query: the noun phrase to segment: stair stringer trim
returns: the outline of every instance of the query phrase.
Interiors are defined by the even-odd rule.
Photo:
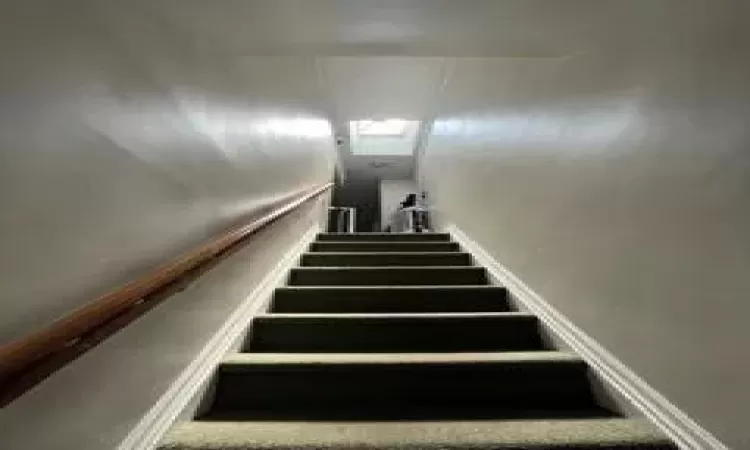
[[[530,313],[535,314],[548,330],[582,357],[594,372],[656,425],[683,450],[730,450],[730,449],[654,389],[613,355],[548,303],[537,293],[524,283],[454,224],[448,224],[444,230],[452,235],[455,241],[471,254],[477,263],[483,265],[492,281],[507,288],[512,297],[527,309]]]
[[[277,265],[267,273],[256,287],[208,342],[193,361],[170,386],[149,411],[133,428],[118,446],[116,450],[152,450],[177,419],[199,396],[220,362],[245,334],[251,319],[267,307],[275,289],[283,283],[290,270],[294,266],[320,230],[319,225],[314,225],[305,232],[300,240],[286,252]]]

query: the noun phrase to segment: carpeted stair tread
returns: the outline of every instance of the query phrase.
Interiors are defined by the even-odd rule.
[[[617,418],[594,418],[590,419],[547,420],[419,421],[379,422],[307,422],[285,421],[276,422],[220,421],[197,421],[180,424],[173,429],[159,446],[159,450],[293,450],[393,449],[398,450],[588,450],[677,450],[660,431],[644,420]]]
[[[277,288],[269,311],[276,313],[379,313],[406,312],[416,313],[429,312],[502,312],[510,310],[507,290],[502,286],[367,286],[290,286]]]
[[[585,409],[595,405],[587,376],[587,366],[577,355],[556,351],[533,351],[529,352],[463,353],[297,353],[244,353],[231,355],[220,364],[213,411],[307,409],[313,417],[316,410],[324,407],[361,408],[379,407],[400,410],[411,408],[464,408],[497,405],[503,409]]]
[[[486,272],[446,234],[321,233],[289,275],[286,286],[277,288],[266,313],[255,316],[243,352],[226,356],[216,369],[210,390],[197,420],[176,425],[163,439],[158,450],[338,450],[351,449],[442,450],[677,450],[676,446],[645,419],[624,417],[594,390],[588,365],[575,353],[550,350],[542,337],[537,316],[512,311],[517,306],[505,288],[492,285]]]
[[[332,252],[313,252],[304,254],[301,259],[301,265],[311,267],[337,267],[344,266],[355,267],[368,266],[372,267],[379,266],[469,266],[473,263],[469,253],[459,252]]]
[[[373,366],[384,365],[388,366],[397,365],[444,364],[477,365],[510,364],[518,365],[561,363],[583,365],[582,359],[573,353],[553,350],[555,351],[504,352],[427,353],[412,353],[408,354],[394,353],[344,353],[311,354],[307,353],[232,353],[222,360],[220,370],[236,370],[240,371],[253,366],[284,365],[362,365]]]
[[[460,250],[459,244],[453,242],[429,241],[422,242],[376,241],[324,241],[311,243],[310,249],[314,252],[456,252]]]
[[[353,320],[366,319],[386,321],[399,320],[433,319],[456,320],[468,319],[472,318],[479,319],[502,318],[514,318],[537,321],[538,320],[535,315],[528,313],[511,311],[509,312],[457,312],[407,313],[307,313],[303,314],[289,313],[266,313],[256,316],[256,319],[273,319],[298,321],[319,320]]]
[[[317,236],[317,241],[324,241],[328,242],[333,241],[361,241],[370,242],[374,241],[378,242],[382,241],[389,242],[420,242],[429,241],[427,242],[441,241],[450,242],[450,235],[446,233],[322,233]]]
[[[289,285],[326,286],[337,286],[360,285],[364,286],[423,285],[483,285],[488,283],[485,269],[480,267],[461,267],[443,266],[441,267],[298,267],[291,270],[288,281]]]
[[[544,346],[540,336],[536,316],[522,313],[475,313],[439,314],[272,314],[255,317],[252,331],[252,339],[244,351],[255,352],[468,352],[526,350],[543,350]]]

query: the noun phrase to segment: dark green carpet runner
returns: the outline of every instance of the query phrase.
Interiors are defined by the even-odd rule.
[[[208,412],[192,421],[178,424],[163,439],[160,450],[333,449],[574,449],[578,450],[629,449],[673,450],[677,448],[645,419],[625,417],[598,404],[590,384],[587,366],[577,355],[550,348],[541,337],[537,317],[511,310],[505,288],[489,285],[485,272],[445,234],[329,234],[321,234],[289,276],[288,285],[277,290],[269,311],[254,320],[244,352],[228,356],[218,368],[213,399]]]

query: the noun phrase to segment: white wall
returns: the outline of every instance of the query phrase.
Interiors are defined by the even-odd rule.
[[[380,180],[380,197],[381,219],[381,229],[385,229],[388,225],[393,214],[398,208],[407,195],[411,193],[419,194],[415,181],[411,180]]]
[[[0,9],[0,181],[0,346],[48,323],[109,290],[144,273],[238,221],[247,220],[256,209],[296,191],[330,181],[335,157],[330,131],[318,104],[314,66],[303,57],[249,57],[238,60],[204,47],[201,41],[142,9],[119,2],[46,1],[6,2]]]
[[[289,250],[300,246],[300,238],[312,227],[320,227],[328,199],[322,196],[259,232],[242,248],[205,273],[198,279],[59,371],[0,411],[3,450],[91,450],[130,449],[135,447],[119,445],[202,352],[207,343],[219,333],[232,315],[243,309],[259,284]],[[178,399],[188,393],[181,389]],[[211,351],[213,357],[222,357]]]
[[[453,222],[541,295],[685,412],[734,449],[748,449],[747,406],[750,402],[750,358],[746,358],[750,332],[750,283],[750,58],[750,15],[735,2],[705,2],[701,8],[684,9],[679,5],[661,10],[660,27],[651,29],[647,39],[637,30],[614,51],[559,59],[521,60],[470,59],[458,62],[444,95],[420,170],[441,223]],[[638,11],[647,19],[655,11],[644,8]]]

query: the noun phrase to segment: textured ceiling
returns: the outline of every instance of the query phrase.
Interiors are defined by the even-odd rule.
[[[727,9],[712,7],[713,2],[705,0],[379,0],[224,0],[219,3],[200,0],[165,0],[159,1],[135,0],[126,3],[130,9],[136,8],[160,21],[163,26],[172,27],[184,37],[207,51],[237,55],[427,56],[486,57],[557,57],[573,54],[615,51],[645,44],[652,46],[682,38],[681,33],[689,30],[693,36],[718,23],[713,16],[727,13]],[[669,33],[664,32],[665,23],[669,28]]]
[[[381,118],[398,117],[409,119],[421,119],[430,114],[434,107],[435,93],[444,82],[446,58],[386,57],[319,57],[318,62],[321,68],[321,77],[331,100],[335,116],[346,120],[371,118],[375,115]]]
[[[328,117],[339,130],[349,120],[395,116],[429,122],[435,113],[480,107],[488,98],[523,101],[528,108],[539,98],[549,103],[558,94],[533,80],[549,80],[550,72],[597,58],[648,52],[658,55],[700,45],[700,39],[717,31],[716,27],[743,15],[728,8],[714,8],[705,0],[322,0],[224,0],[216,3],[199,0],[135,0],[128,2],[86,0],[107,19],[106,31],[130,43],[134,52],[149,53],[153,47],[171,51],[171,61],[160,56],[151,61],[164,83],[171,84],[179,96],[190,90],[224,97],[230,113],[241,114],[245,99],[266,101],[269,110],[301,110]],[[397,158],[378,168],[379,161],[353,158],[342,145],[346,166],[369,170],[381,177],[409,176],[413,170],[413,159]],[[522,78],[530,89],[502,92]]]

